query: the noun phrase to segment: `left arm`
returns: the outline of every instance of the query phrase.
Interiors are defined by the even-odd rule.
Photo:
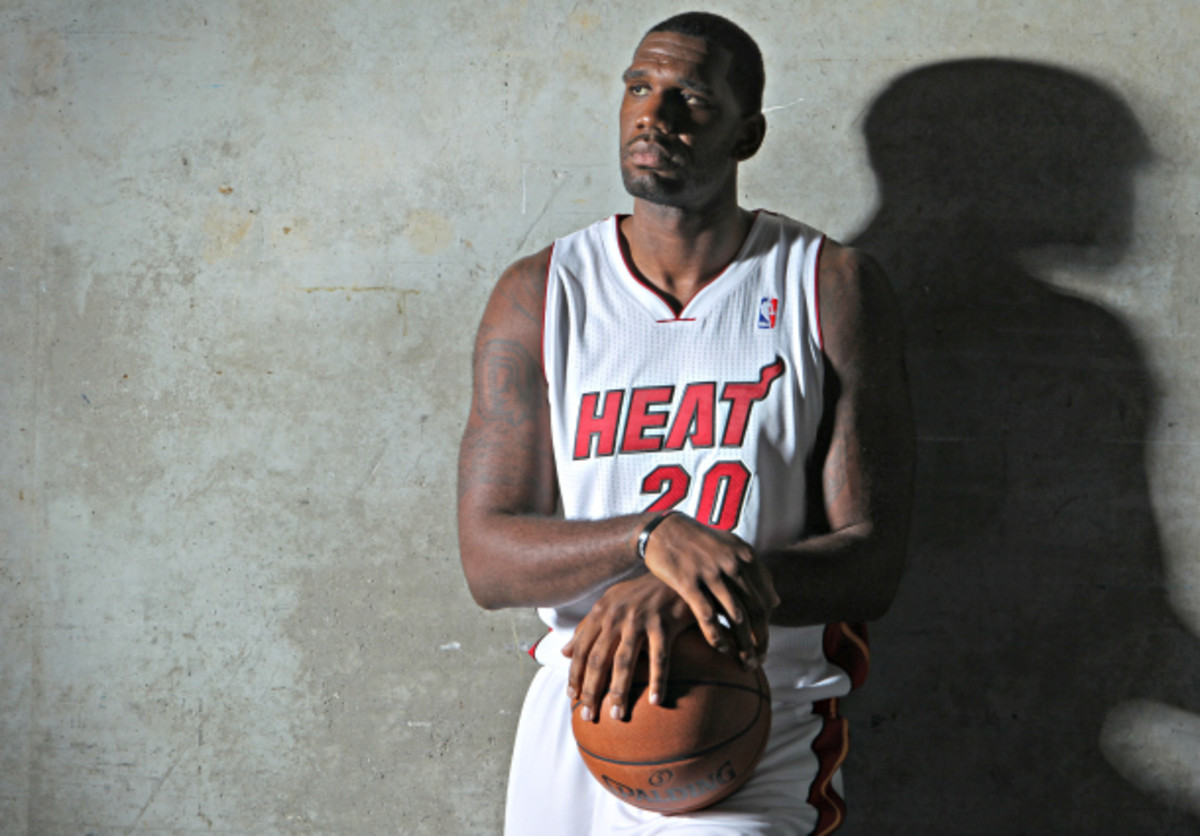
[[[792,626],[878,619],[891,605],[902,571],[908,533],[915,454],[914,430],[904,364],[903,336],[898,307],[885,273],[869,257],[829,241],[823,254],[819,273],[820,317],[826,362],[825,409],[822,431],[814,457],[811,490],[820,490],[818,510],[825,514],[825,531],[790,546],[759,555],[769,569],[782,603],[772,614],[771,623]]]

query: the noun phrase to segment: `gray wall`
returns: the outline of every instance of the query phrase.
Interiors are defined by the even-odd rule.
[[[615,173],[617,81],[641,30],[678,7],[662,2],[53,2],[5,0],[0,18],[0,833],[430,834],[498,832],[508,749],[538,630],[529,613],[482,614],[469,600],[457,562],[453,510],[456,445],[468,403],[470,338],[494,277],[514,258],[628,204]],[[717,3],[759,38],[767,58],[770,129],[764,150],[743,172],[745,203],[786,212],[875,251],[889,268],[905,305],[921,442],[920,492],[909,575],[893,611],[873,628],[875,672],[850,705],[856,747],[849,764],[850,833],[1191,833],[1200,817],[1200,535],[1196,419],[1200,412],[1196,57],[1200,9],[1187,1]]]

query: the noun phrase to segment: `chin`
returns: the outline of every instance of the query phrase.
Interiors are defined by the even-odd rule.
[[[675,206],[680,204],[685,192],[684,185],[676,181],[667,180],[650,173],[633,173],[626,171],[622,171],[622,178],[625,189],[632,197],[653,203],[668,206]]]

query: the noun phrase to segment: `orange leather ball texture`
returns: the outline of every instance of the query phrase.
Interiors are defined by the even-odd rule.
[[[587,723],[580,718],[578,701],[572,707],[572,725],[579,751],[590,771],[605,788],[621,800],[641,808],[664,813],[688,812],[706,807],[732,794],[749,778],[765,748],[771,725],[770,689],[761,669],[746,671],[735,654],[721,654],[708,645],[697,627],[683,632],[674,640],[665,698],[658,706],[648,703],[648,664],[644,653],[639,662],[629,700],[630,707],[623,721],[611,718],[609,700],[605,699],[597,719]]]

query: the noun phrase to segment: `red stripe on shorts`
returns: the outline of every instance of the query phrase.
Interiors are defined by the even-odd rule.
[[[812,832],[813,836],[826,836],[838,828],[844,821],[846,814],[845,802],[832,785],[833,777],[848,753],[848,724],[838,713],[838,702],[837,697],[813,703],[813,713],[824,718],[822,728],[813,743],[812,748],[818,760],[818,772],[808,795],[808,803],[815,808],[818,814],[818,823]]]

